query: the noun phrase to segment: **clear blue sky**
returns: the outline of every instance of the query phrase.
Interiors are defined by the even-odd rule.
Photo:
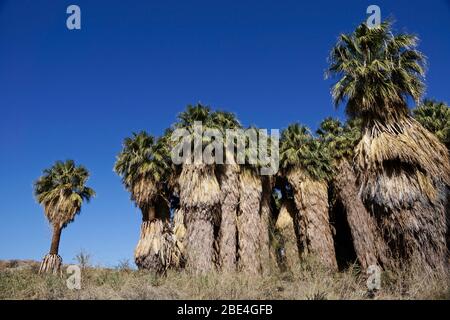
[[[417,1],[312,1],[312,5],[299,1],[112,1],[0,0],[0,259],[40,259],[49,250],[51,231],[41,208],[32,197],[32,183],[54,160],[72,158],[88,167],[92,174],[89,183],[99,194],[90,204],[84,206],[81,215],[63,232],[60,251],[65,262],[72,262],[75,255],[82,248],[93,255],[94,263],[113,266],[121,259],[131,259],[138,239],[141,218],[112,168],[123,138],[132,132],[144,129],[155,135],[175,121],[176,115],[189,103],[201,102],[237,113],[244,125],[255,124],[264,128],[283,128],[296,120],[315,128],[325,116],[342,116],[342,111],[333,110],[329,90],[332,83],[323,79],[328,52],[340,33],[351,31],[366,18],[366,7],[373,3],[381,7],[383,17],[394,16],[398,29],[419,34],[422,40],[420,48],[429,58],[428,89],[427,96],[450,102],[450,2],[443,0]],[[66,7],[77,3],[82,9],[82,31],[66,30]]]

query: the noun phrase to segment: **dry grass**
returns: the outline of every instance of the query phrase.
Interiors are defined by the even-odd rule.
[[[30,265],[26,268],[9,267],[4,263],[0,272],[0,299],[166,299],[333,299],[370,299],[366,286],[366,278],[355,266],[344,272],[331,274],[318,268],[312,261],[298,266],[291,273],[272,273],[266,277],[250,276],[242,274],[224,275],[213,273],[203,276],[193,276],[183,272],[170,271],[166,276],[158,276],[147,272],[130,270],[125,268],[110,269],[86,268],[82,274],[82,290],[67,290],[64,278],[50,275],[44,276],[37,275],[38,265]],[[425,275],[413,269],[409,271],[386,272],[382,274],[381,290],[375,295],[374,299],[450,299],[450,280],[448,276],[436,275]]]

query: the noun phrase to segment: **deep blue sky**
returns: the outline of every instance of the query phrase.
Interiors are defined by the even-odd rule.
[[[429,58],[428,96],[450,102],[450,2],[443,0],[417,1],[312,1],[312,5],[299,1],[112,1],[0,0],[0,259],[39,259],[49,250],[51,231],[41,209],[32,197],[32,182],[40,176],[42,170],[58,159],[72,158],[88,167],[92,174],[89,185],[96,189],[98,195],[63,233],[60,250],[65,262],[73,262],[74,255],[82,249],[92,254],[94,263],[113,266],[121,259],[131,259],[138,238],[141,218],[112,168],[123,138],[132,132],[144,129],[155,135],[175,121],[176,115],[189,103],[201,102],[235,112],[245,125],[254,124],[264,128],[283,128],[296,120],[315,128],[326,115],[342,116],[342,112],[333,109],[329,92],[332,82],[323,80],[328,52],[340,33],[351,31],[366,18],[367,5],[379,4],[383,17],[394,16],[398,29],[419,34],[422,40],[420,48]],[[82,31],[66,30],[66,7],[77,3],[82,9]]]

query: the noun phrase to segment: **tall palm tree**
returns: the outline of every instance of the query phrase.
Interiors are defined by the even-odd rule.
[[[215,229],[218,225],[221,195],[219,183],[216,176],[216,166],[203,163],[196,163],[192,157],[181,165],[181,172],[178,179],[179,189],[180,207],[184,215],[184,221],[186,225],[186,233],[185,237],[186,245],[186,264],[188,269],[194,273],[205,273],[213,270],[216,260],[215,237]],[[201,139],[201,148],[203,149],[206,143],[210,141],[203,136],[204,130],[212,127],[212,122],[211,111],[209,107],[198,104],[194,106],[189,105],[185,111],[179,114],[178,121],[173,127],[177,129],[185,129],[192,141],[197,138]],[[202,122],[203,132],[196,132],[195,127],[195,122]],[[200,138],[195,136],[200,134]]]
[[[44,257],[38,273],[57,273],[60,271],[62,260],[58,253],[61,234],[62,230],[70,223],[74,221],[76,215],[81,212],[81,207],[84,201],[88,202],[95,194],[94,190],[86,186],[89,175],[88,170],[82,166],[77,166],[73,160],[68,160],[64,162],[58,161],[50,168],[43,171],[43,175],[34,183],[34,193],[37,200],[44,208],[44,212],[46,216],[53,228],[53,235],[49,254]]]
[[[423,82],[425,57],[416,49],[418,38],[409,34],[393,34],[391,22],[383,22],[379,27],[371,28],[362,23],[353,33],[341,35],[330,56],[329,76],[336,76],[338,80],[331,91],[336,106],[346,102],[346,111],[350,118],[360,118],[362,122],[362,138],[357,146],[355,159],[362,198],[375,217],[392,252],[399,261],[406,262],[414,260],[425,267],[435,268],[443,266],[447,250],[445,238],[446,227],[445,206],[445,185],[450,183],[450,164],[446,148],[439,142],[437,138],[410,116],[407,104],[408,97],[419,102],[425,87]]]
[[[124,139],[123,148],[117,157],[114,169],[117,174],[122,177],[122,181],[127,190],[131,193],[131,198],[140,209],[142,213],[142,220],[140,240],[135,250],[135,261],[138,267],[153,270],[157,272],[163,272],[169,267],[172,254],[172,241],[169,228],[170,213],[165,190],[170,169],[168,158],[168,149],[165,139],[161,138],[157,140],[152,136],[142,131]]]
[[[423,126],[429,131],[436,135],[441,142],[450,150],[450,109],[448,105],[443,102],[439,102],[435,100],[425,99],[422,104],[413,110],[413,114],[415,119]]]
[[[292,124],[282,132],[280,144],[280,166],[284,174],[293,190],[294,200],[299,214],[298,221],[300,239],[299,242],[302,255],[312,253],[319,258],[323,265],[331,270],[337,270],[337,265],[332,232],[329,220],[328,191],[327,179],[331,172],[331,167],[328,152],[320,142],[312,136],[308,128],[296,124]]]
[[[232,272],[236,270],[237,256],[237,217],[239,202],[239,177],[240,167],[236,162],[234,153],[230,149],[225,147],[224,150],[225,159],[228,161],[222,165],[217,166],[217,171],[221,194],[221,213],[219,237],[219,262],[221,270],[225,272]],[[212,114],[212,122],[214,127],[218,128],[226,139],[226,130],[242,128],[235,115],[229,112],[217,111]],[[224,140],[224,146],[227,146],[228,141]],[[229,141],[232,146],[234,141]]]
[[[388,266],[389,262],[387,245],[382,238],[374,217],[371,214],[366,208],[360,197],[353,163],[354,149],[361,138],[360,127],[359,121],[349,121],[344,127],[338,119],[326,118],[321,124],[317,132],[320,138],[328,149],[332,157],[333,163],[333,168],[332,183],[335,196],[343,205],[345,209],[346,218],[350,228],[354,248],[361,267],[366,270],[369,266],[374,265]]]

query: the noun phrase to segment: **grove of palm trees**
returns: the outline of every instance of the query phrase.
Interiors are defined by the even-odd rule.
[[[201,104],[189,105],[160,136],[153,136],[145,131],[134,133],[124,139],[113,168],[131,199],[142,214],[140,237],[134,253],[135,264],[142,271],[148,270],[162,275],[183,270],[192,275],[215,273],[261,276],[290,271],[313,260],[328,273],[337,273],[355,264],[364,272],[371,266],[378,266],[387,271],[419,266],[423,272],[444,274],[449,271],[450,217],[449,205],[450,167],[449,151],[450,133],[450,108],[443,103],[431,100],[422,100],[425,92],[425,55],[418,50],[418,37],[394,31],[391,22],[385,22],[372,29],[363,23],[350,34],[342,34],[331,50],[327,75],[333,82],[331,96],[336,106],[345,108],[347,121],[330,118],[323,119],[316,132],[299,123],[288,124],[281,132],[279,144],[279,171],[273,175],[260,175],[260,163],[239,164],[235,156],[225,146],[236,141],[222,141],[226,163],[200,163],[193,158],[197,146],[202,153],[214,139],[204,134],[206,129],[213,129],[225,136],[228,129],[245,129],[235,114]],[[56,273],[60,271],[62,260],[58,253],[61,232],[81,210],[82,203],[91,199],[95,193],[86,184],[90,172],[71,161],[55,163],[35,184],[35,194],[54,230],[50,253],[45,256],[39,273]],[[184,130],[188,138],[201,140],[184,163],[176,164],[171,160],[171,152],[179,142],[172,134],[176,130]],[[203,132],[197,132],[195,124],[202,123]]]

